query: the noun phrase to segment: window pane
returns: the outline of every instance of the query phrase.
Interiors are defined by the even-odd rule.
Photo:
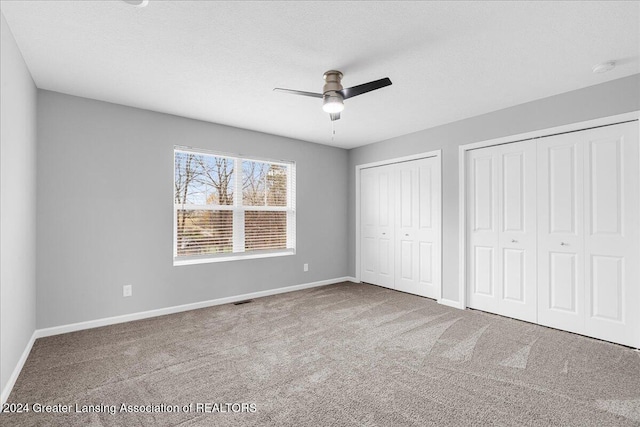
[[[176,150],[175,155],[174,175],[175,179],[175,204],[215,205],[233,205],[234,174],[234,163],[233,159],[215,156],[180,152]]]
[[[243,172],[243,204],[246,206],[287,206],[287,169],[285,166],[263,162],[243,160],[242,164]]]
[[[189,210],[177,210],[177,256],[186,256],[223,253],[232,252],[233,246],[233,211]]]
[[[287,216],[287,212],[251,211],[245,211],[245,251],[272,249],[286,249]]]
[[[280,165],[271,165],[267,173],[266,181],[267,193],[267,202],[268,206],[287,206],[287,167]]]

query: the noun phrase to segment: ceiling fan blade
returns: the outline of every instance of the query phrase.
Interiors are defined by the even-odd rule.
[[[339,120],[340,118],[340,113],[330,113],[330,117],[331,121]]]
[[[388,78],[384,78],[382,79],[366,83],[349,88],[346,88],[341,91],[344,99],[347,99],[375,90],[388,86],[392,84],[391,80]]]
[[[273,91],[281,92],[286,93],[305,96],[313,97],[318,98],[322,98],[323,96],[322,94],[318,93],[308,92],[295,90],[280,88],[274,88]]]

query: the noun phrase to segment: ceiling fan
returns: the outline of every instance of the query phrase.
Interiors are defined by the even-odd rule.
[[[344,100],[375,90],[391,85],[392,83],[389,78],[385,78],[344,89],[341,83],[343,73],[336,70],[330,70],[324,73],[323,77],[326,82],[323,88],[323,93],[318,93],[279,88],[274,88],[275,91],[324,99],[323,100],[323,110],[329,114],[331,121],[340,119],[340,113],[344,108]]]

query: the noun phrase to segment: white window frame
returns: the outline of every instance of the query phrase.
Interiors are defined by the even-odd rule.
[[[229,158],[234,161],[234,198],[233,205],[207,205],[175,204],[175,194],[172,194],[173,206],[173,265],[177,266],[251,259],[295,255],[296,251],[296,165],[294,161],[279,160],[213,151],[180,146],[174,146],[174,166],[173,177],[175,183],[175,156],[178,152],[182,153]],[[233,252],[213,255],[177,256],[177,212],[182,209],[205,210],[228,210],[233,211]],[[242,164],[243,160],[262,162],[279,165],[287,168],[287,206],[243,206],[242,193]],[[279,249],[257,250],[245,253],[244,213],[248,211],[287,211],[286,249]]]

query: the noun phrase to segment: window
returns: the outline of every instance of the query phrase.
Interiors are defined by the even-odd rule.
[[[184,148],[174,148],[174,265],[295,254],[295,164],[290,162],[243,158],[228,155],[196,151]]]

